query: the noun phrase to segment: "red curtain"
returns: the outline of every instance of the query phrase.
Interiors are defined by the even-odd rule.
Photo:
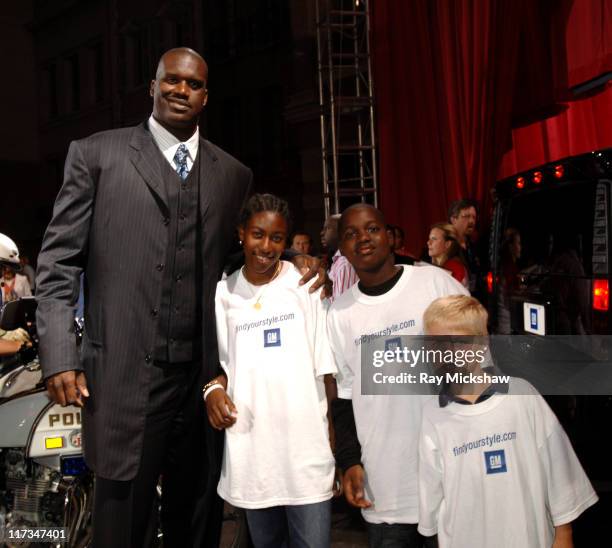
[[[572,87],[594,78],[605,72],[612,71],[612,3],[608,0],[576,0],[572,6],[566,33],[566,38],[568,66],[568,85]]]
[[[567,75],[554,61],[555,56],[566,59],[551,42],[559,39],[558,25],[563,25],[571,1],[551,2],[527,0],[452,0],[409,0],[403,1],[377,0],[372,3],[372,48],[377,117],[381,206],[389,222],[403,227],[406,233],[406,246],[416,254],[423,247],[430,224],[445,219],[449,202],[462,197],[478,199],[486,212],[489,201],[489,190],[495,180],[503,154],[509,148],[513,115],[526,119],[531,113],[554,110],[560,75]],[[540,70],[533,66],[529,59],[535,59]]]
[[[612,125],[606,122],[612,119],[612,90],[609,84],[605,89],[594,89],[590,96],[575,98],[567,89],[559,95],[569,102],[561,113],[543,113],[539,116],[532,116],[532,123],[512,130],[512,148],[504,155],[497,178],[504,178],[549,162],[603,148],[612,147]],[[555,30],[563,29],[567,54],[566,79],[566,88],[585,83],[612,70],[612,3],[608,0],[575,0],[568,11],[568,20],[565,26],[559,23],[554,25]],[[562,72],[563,66],[559,61],[556,66]]]
[[[572,156],[612,146],[612,126],[609,122],[612,118],[612,87],[609,86],[604,92],[580,101],[572,102],[563,113],[525,127],[515,129],[512,133],[513,148],[504,155],[498,177],[502,179],[546,163]]]

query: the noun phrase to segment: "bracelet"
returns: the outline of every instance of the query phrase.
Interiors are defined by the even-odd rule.
[[[213,391],[217,389],[223,389],[223,387],[221,383],[215,383],[203,391],[203,398],[205,402],[207,397],[212,391]]]
[[[203,386],[202,391],[203,393],[207,391],[208,389],[209,388],[214,385],[220,384],[219,380],[216,378],[214,378]]]

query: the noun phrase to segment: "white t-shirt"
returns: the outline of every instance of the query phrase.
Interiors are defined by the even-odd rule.
[[[423,423],[419,446],[420,460],[419,488],[420,500],[420,514],[419,531],[426,536],[437,534],[440,548],[488,548],[492,546],[531,548],[551,547],[554,536],[553,527],[571,522],[598,499],[574,452],[566,435],[552,411],[533,386],[523,379],[511,378],[508,395],[497,393],[481,403],[469,405],[452,402],[442,409],[437,401],[430,401],[423,411]]]
[[[323,375],[336,373],[326,333],[326,305],[321,301],[319,291],[309,295],[309,285],[297,286],[301,276],[290,263],[283,262],[283,267],[278,277],[266,286],[254,286],[247,281],[240,270],[218,283],[216,295],[216,315],[220,362],[228,376],[228,392],[238,411],[237,422],[227,430],[221,476],[218,488],[219,496],[236,506],[251,509],[283,505],[299,505],[320,502],[331,498],[334,473],[334,461],[328,440],[327,409]],[[258,298],[261,307],[258,311],[254,306]]]
[[[357,283],[335,300],[328,314],[329,338],[339,371],[338,380],[338,397],[352,400],[358,438],[362,449],[362,460],[366,476],[365,484],[366,498],[373,503],[373,507],[363,510],[364,519],[371,523],[418,523],[417,481],[418,443],[422,405],[432,397],[411,395],[401,396],[361,395],[361,336],[393,338],[403,335],[422,335],[422,319],[425,309],[438,297],[456,294],[467,294],[466,289],[443,270],[430,266],[416,267],[404,265],[401,277],[391,290],[380,296],[368,296],[361,292]]]

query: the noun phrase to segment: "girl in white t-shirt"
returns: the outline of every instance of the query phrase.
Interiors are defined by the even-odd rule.
[[[327,338],[326,325],[326,309],[318,293],[309,293],[310,284],[299,286],[300,275],[291,264],[280,260],[289,230],[288,203],[271,194],[251,196],[241,215],[239,230],[245,257],[245,267],[218,283],[216,295],[217,333],[222,374],[206,385],[204,394],[209,420],[214,428],[227,430],[218,494],[231,504],[245,509],[252,538],[256,548],[281,545],[326,547],[330,545],[330,503],[334,473],[334,460],[330,449],[326,416],[327,406],[323,377],[336,371]]]

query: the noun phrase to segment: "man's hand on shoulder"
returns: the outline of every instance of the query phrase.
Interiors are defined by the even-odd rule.
[[[343,490],[348,503],[357,508],[368,508],[372,506],[372,503],[365,498],[364,485],[364,479],[365,473],[362,464],[356,464],[347,469],[344,473],[343,478]]]
[[[317,279],[309,289],[310,293],[314,292],[323,287],[320,298],[331,297],[332,293],[332,283],[322,265],[322,261],[315,257],[308,255],[297,255],[291,258],[291,261],[303,275],[300,281],[300,285],[307,283],[317,275]]]
[[[84,398],[89,398],[85,374],[83,371],[70,370],[55,374],[46,379],[46,385],[50,399],[63,406],[70,405],[84,406]]]

